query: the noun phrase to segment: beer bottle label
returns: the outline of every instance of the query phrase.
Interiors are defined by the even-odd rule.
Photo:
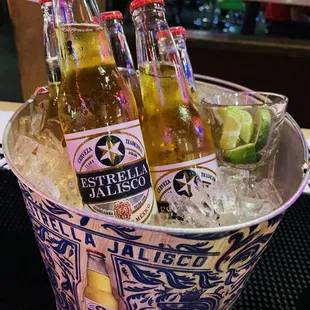
[[[215,181],[215,172],[217,168],[217,163],[215,154],[194,160],[170,165],[151,167],[151,173],[157,202],[163,202],[167,201],[167,196],[174,194],[182,196],[184,195],[188,197],[192,196],[192,190],[194,186],[197,186],[197,177],[199,177],[202,182],[209,184]]]
[[[65,137],[71,163],[76,174],[79,188],[85,209],[95,212],[122,219],[130,220],[143,223],[148,221],[151,214],[157,212],[157,208],[153,190],[151,186],[151,182],[150,175],[145,153],[145,149],[139,121],[137,120],[102,128],[64,135]]]
[[[112,308],[101,305],[87,298],[85,298],[86,308],[88,310],[117,310],[117,308]]]

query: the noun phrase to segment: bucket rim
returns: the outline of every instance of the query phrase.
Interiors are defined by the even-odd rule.
[[[14,165],[8,148],[8,138],[14,121],[25,108],[32,103],[31,99],[22,104],[21,106],[13,115],[5,128],[2,143],[4,155],[8,164],[12,171],[18,179],[22,183],[45,199],[68,211],[79,215],[82,217],[86,217],[100,221],[103,221],[109,224],[119,226],[164,233],[178,235],[205,234],[210,234],[234,231],[260,224],[273,218],[285,212],[300,196],[307,185],[310,171],[309,170],[309,166],[307,167],[300,185],[292,197],[286,201],[278,208],[272,212],[262,217],[243,223],[233,225],[208,228],[181,228],[158,226],[137,223],[110,217],[98,214],[86,212],[72,205],[66,204],[50,197],[41,191],[24,177],[17,169]],[[308,149],[306,140],[299,126],[290,114],[286,113],[285,118],[285,122],[298,134],[303,146],[305,163],[308,163]]]

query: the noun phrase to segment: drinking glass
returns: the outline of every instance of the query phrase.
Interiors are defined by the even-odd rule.
[[[208,121],[211,127],[212,133],[219,162],[227,166],[243,169],[253,170],[263,165],[267,164],[270,159],[274,157],[277,151],[280,138],[280,134],[281,126],[284,121],[288,98],[283,95],[264,92],[247,92],[227,93],[206,97],[202,101],[202,105],[207,114]]]

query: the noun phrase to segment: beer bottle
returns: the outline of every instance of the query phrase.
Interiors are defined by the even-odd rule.
[[[211,131],[206,120],[199,111],[199,106],[193,103],[188,90],[188,84],[185,80],[182,64],[166,20],[163,0],[136,0],[131,3],[130,10],[135,24],[138,66],[143,103],[143,115],[141,119],[141,124],[157,201],[164,205],[170,195],[183,195],[191,197],[193,186],[197,186],[198,177],[205,183],[210,183],[215,180],[215,171],[217,165]],[[164,37],[165,41],[158,42]]]
[[[133,93],[116,66],[106,31],[102,24],[95,21],[101,19],[96,0],[54,0],[54,4],[56,16],[56,30],[60,59],[60,65],[62,80],[59,95],[58,108],[60,121],[63,129],[71,163],[77,176],[77,181],[85,209],[110,216],[137,222],[147,222],[151,214],[157,211],[157,206],[152,187],[138,115],[135,99]]]
[[[60,72],[58,54],[56,36],[55,32],[54,13],[52,0],[40,0],[41,9],[43,14],[43,34],[45,51],[45,55],[46,65],[48,76],[48,84],[50,100],[50,104],[47,110],[47,119],[58,119],[58,109],[57,104],[59,88],[61,79]]]
[[[109,11],[101,14],[103,21],[106,21],[107,30],[116,64],[118,68],[131,88],[134,94],[138,108],[141,109],[142,105],[141,91],[136,72],[129,47],[126,38],[123,27],[123,16],[121,12],[117,11]]]
[[[183,27],[178,26],[180,27],[174,27],[170,28],[170,30],[172,34],[178,51],[181,59],[186,79],[188,82],[190,90],[190,94],[193,100],[198,104],[199,104],[199,102],[196,83],[190,59],[187,51],[186,40],[186,29]]]
[[[111,282],[106,270],[105,261],[105,257],[102,253],[87,249],[87,283],[85,289],[85,301],[87,310],[95,310],[99,309],[114,310],[118,310],[118,303],[112,293],[112,289]]]

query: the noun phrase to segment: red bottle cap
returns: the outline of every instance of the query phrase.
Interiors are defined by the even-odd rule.
[[[169,38],[170,36],[170,32],[167,30],[163,30],[158,32],[157,31],[156,38],[156,39],[165,38]]]
[[[99,255],[105,258],[105,255],[102,253],[98,251],[90,249],[86,249],[87,254],[88,253],[92,253],[98,255]]]
[[[134,10],[142,6],[149,4],[156,3],[160,4],[164,6],[165,4],[164,0],[135,0],[131,2],[130,7],[130,12],[131,14],[135,11]]]
[[[95,23],[100,24],[100,21],[97,16],[92,16],[92,21]]]
[[[39,0],[39,4],[42,5],[44,3],[52,2],[52,0]]]
[[[170,28],[170,30],[173,36],[179,35],[183,35],[186,36],[186,29],[184,27],[178,26],[180,27],[174,27]]]
[[[118,19],[123,20],[123,16],[121,12],[117,11],[107,11],[109,12],[105,12],[101,14],[102,19],[105,21],[113,19]]]

